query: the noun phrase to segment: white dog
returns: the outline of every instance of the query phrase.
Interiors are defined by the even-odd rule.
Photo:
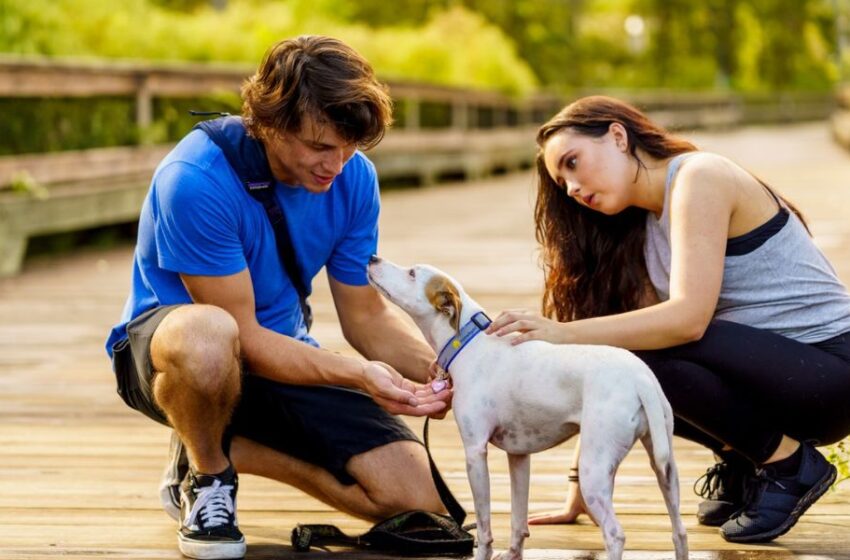
[[[466,453],[468,475],[474,500],[478,537],[476,560],[490,560],[492,553],[490,490],[487,457],[488,441],[508,453],[511,483],[512,529],[510,549],[498,558],[520,560],[527,531],[530,454],[550,448],[583,431],[579,465],[580,487],[589,512],[599,524],[610,560],[620,560],[626,538],[612,508],[613,479],[620,463],[638,438],[649,454],[673,527],[673,540],[677,560],[687,559],[687,536],[679,514],[678,476],[671,449],[673,417],[671,408],[651,370],[631,352],[609,346],[557,345],[534,340],[513,347],[507,339],[486,335],[477,336],[490,322],[480,306],[463,291],[456,281],[433,267],[419,265],[406,269],[373,256],[367,271],[371,284],[410,315],[438,354],[438,364],[450,374],[454,389],[453,410]]]

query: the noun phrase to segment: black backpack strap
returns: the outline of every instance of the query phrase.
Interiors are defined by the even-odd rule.
[[[246,191],[263,205],[275,233],[276,244],[283,268],[298,293],[301,309],[308,332],[312,324],[312,310],[307,300],[308,294],[298,267],[287,224],[285,215],[274,193],[275,181],[270,169],[265,151],[262,143],[248,135],[240,117],[228,116],[198,123],[194,128],[202,130],[223,152],[229,164],[239,177]]]

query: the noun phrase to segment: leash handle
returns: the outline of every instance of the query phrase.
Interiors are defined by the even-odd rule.
[[[447,486],[439,472],[431,454],[429,444],[429,424],[430,418],[426,417],[423,429],[423,439],[430,466],[432,477],[439,495],[449,514],[459,526],[462,526],[467,514],[463,508],[458,502]]]

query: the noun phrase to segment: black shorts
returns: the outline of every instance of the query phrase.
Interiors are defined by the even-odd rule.
[[[334,386],[299,386],[282,384],[245,372],[242,379],[242,394],[225,437],[224,448],[228,449],[230,436],[239,435],[325,469],[331,473],[344,485],[356,483],[344,466],[354,456],[395,441],[420,441],[406,424],[381,408],[367,395],[358,391]],[[154,374],[150,356],[150,344],[153,334],[164,317],[177,306],[163,306],[152,309],[131,321],[127,327],[128,338],[113,345],[113,368],[116,375],[118,393],[128,406],[165,425],[169,424],[164,414],[153,401],[151,385]]]

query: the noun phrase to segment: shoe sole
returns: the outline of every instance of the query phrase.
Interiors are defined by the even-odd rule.
[[[772,530],[765,532],[752,535],[728,537],[721,529],[720,534],[727,542],[744,543],[769,542],[788,532],[797,522],[802,515],[831,487],[837,476],[837,470],[833,465],[829,465],[829,472],[811,489],[803,496],[798,504],[792,511],[784,523]]]
[[[177,486],[163,484],[160,488],[160,496],[161,504],[165,512],[175,521],[179,521],[180,517],[179,501],[179,487]]]
[[[721,526],[727,521],[737,516],[743,509],[742,505],[737,505],[735,510],[724,516],[719,516],[715,513],[714,515],[707,515],[709,516],[702,515],[698,512],[696,516],[699,524],[704,526],[717,527]],[[734,504],[729,503],[730,505]]]
[[[703,526],[714,527],[719,527],[729,520],[734,518],[742,512],[742,509],[738,509],[726,517],[719,518],[705,517],[701,517],[697,514],[697,520],[699,524]]]
[[[178,532],[178,548],[183,555],[197,560],[216,560],[239,559],[244,557],[246,553],[246,545],[244,539],[232,542],[224,542],[216,541],[210,542],[185,539],[183,535]]]

